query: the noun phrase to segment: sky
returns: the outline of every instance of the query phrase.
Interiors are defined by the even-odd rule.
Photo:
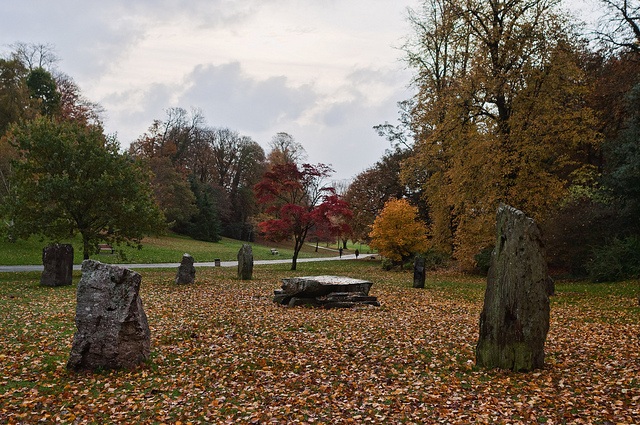
[[[143,134],[155,119],[164,119],[168,108],[200,109],[210,127],[227,127],[255,140],[268,152],[270,139],[278,132],[288,132],[304,147],[308,155],[307,162],[332,164],[335,179],[349,179],[375,164],[391,146],[387,140],[377,135],[373,127],[386,121],[396,124],[398,115],[397,102],[410,98],[413,93],[410,84],[412,73],[402,60],[403,54],[399,48],[410,31],[406,18],[408,7],[418,7],[419,0],[71,0],[0,0],[0,10],[5,18],[0,29],[0,54],[8,54],[11,44],[20,42],[52,45],[59,60],[57,69],[73,78],[87,98],[105,108],[104,122],[106,133],[116,134],[123,148]],[[587,11],[586,3],[576,1],[574,9]]]

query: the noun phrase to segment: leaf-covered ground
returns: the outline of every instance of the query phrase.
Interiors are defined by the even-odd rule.
[[[279,279],[295,274],[279,266],[256,268],[253,282],[236,281],[233,269],[198,270],[196,285],[188,287],[174,287],[175,271],[143,271],[142,297],[152,332],[152,359],[133,371],[104,371],[94,374],[69,373],[65,368],[74,330],[75,288],[38,288],[38,274],[8,274],[0,277],[0,423],[362,423],[622,423],[640,423],[640,320],[635,281],[613,285],[558,285],[558,294],[552,301],[551,329],[546,343],[546,368],[530,373],[478,370],[473,360],[484,287],[482,279],[431,274],[425,290],[411,289],[411,273],[382,272],[376,264],[331,263],[305,266],[297,275],[337,274],[373,280],[372,294],[378,297],[383,306],[350,310],[287,309],[273,304],[270,295],[279,285]]]

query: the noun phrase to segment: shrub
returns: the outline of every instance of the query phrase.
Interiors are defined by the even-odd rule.
[[[491,255],[493,251],[493,246],[485,248],[474,256],[474,260],[475,260],[478,271],[481,275],[487,276],[490,265],[491,259]]]
[[[640,239],[636,236],[631,236],[622,240],[615,239],[607,245],[592,248],[592,256],[591,260],[587,262],[586,267],[591,282],[619,281],[631,277],[637,277],[640,273]]]
[[[394,266],[393,262],[390,258],[384,257],[382,260],[381,265],[383,270],[388,271],[390,271],[393,267]]]

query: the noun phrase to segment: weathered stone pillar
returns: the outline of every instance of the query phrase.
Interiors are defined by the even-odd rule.
[[[243,244],[237,255],[238,263],[238,278],[242,280],[252,280],[253,262],[253,257],[252,250],[251,246],[247,244]]]
[[[425,258],[418,256],[414,257],[414,264],[413,287],[416,288],[424,288],[425,284],[426,277],[425,266]]]
[[[67,365],[68,369],[79,371],[94,371],[99,368],[111,369],[132,368],[148,358],[150,353],[150,330],[139,294],[141,279],[141,275],[124,267],[104,264],[94,260],[85,260],[82,264],[82,276],[78,285],[75,323],[78,331],[74,334],[70,357]]]
[[[72,244],[53,244],[43,248],[42,260],[44,266],[44,270],[41,276],[40,285],[49,287],[66,286],[72,284],[73,260],[74,250]]]
[[[189,253],[185,253],[182,258],[181,263],[178,268],[175,280],[176,285],[192,284],[195,282],[195,278],[196,270],[194,266],[194,259]]]
[[[480,318],[479,340],[476,349],[476,364],[481,367],[510,369],[514,371],[529,371],[544,366],[544,346],[549,326],[550,308],[548,294],[548,268],[539,228],[533,219],[527,217],[520,211],[506,205],[501,205],[497,212],[496,235],[495,249],[492,253],[483,308]]]

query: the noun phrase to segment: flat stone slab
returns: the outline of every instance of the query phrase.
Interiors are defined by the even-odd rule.
[[[323,297],[335,292],[344,293],[361,293],[367,296],[373,282],[346,277],[322,275],[324,276],[314,276],[287,278],[282,279],[282,289],[285,294],[302,298],[306,298]]]
[[[349,308],[364,305],[380,306],[376,297],[368,295],[372,282],[347,277],[335,276],[308,276],[304,277],[286,278],[282,279],[282,289],[274,290],[274,303],[291,307],[304,306],[322,307],[327,309],[334,308]]]

